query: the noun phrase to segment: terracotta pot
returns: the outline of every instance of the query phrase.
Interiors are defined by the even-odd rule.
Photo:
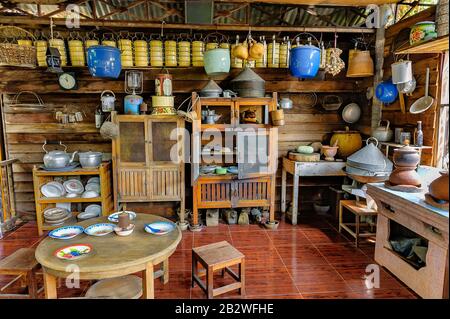
[[[420,177],[417,172],[409,167],[397,167],[391,174],[389,178],[389,182],[393,185],[410,185],[420,187],[421,185],[421,181]]]
[[[415,149],[409,146],[404,146],[406,147],[399,148],[394,150],[393,161],[397,168],[398,167],[407,167],[412,168],[410,167],[416,168],[420,161],[420,157],[419,152]]]
[[[429,186],[429,193],[436,199],[440,200],[449,201],[449,172],[447,171],[441,171],[441,176],[433,181]]]
[[[339,157],[344,158],[349,156],[360,149],[361,149],[362,145],[362,139],[359,131],[350,131],[347,126],[345,131],[335,131],[330,141],[330,145],[334,145],[339,146],[337,153]]]

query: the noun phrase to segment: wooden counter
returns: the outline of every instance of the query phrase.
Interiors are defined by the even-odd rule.
[[[419,171],[425,185],[423,193],[407,193],[394,191],[384,187],[383,183],[367,184],[367,193],[376,201],[378,208],[377,230],[376,239],[375,258],[376,262],[385,267],[419,295],[424,298],[448,298],[448,276],[449,212],[429,205],[424,202],[424,196],[428,189],[429,182],[434,178],[439,176],[437,169],[422,167]],[[392,220],[414,232],[428,241],[428,248],[425,266],[419,269],[415,268],[403,259],[398,253],[394,252],[389,242],[390,230],[390,224]]]

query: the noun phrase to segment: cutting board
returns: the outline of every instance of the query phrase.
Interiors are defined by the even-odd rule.
[[[302,162],[316,162],[320,161],[320,155],[319,153],[305,154],[295,152],[291,152],[291,150],[288,154],[288,157],[290,160]]]

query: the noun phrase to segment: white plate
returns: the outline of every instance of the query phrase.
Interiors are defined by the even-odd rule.
[[[95,213],[89,212],[84,211],[86,212],[83,212],[77,215],[77,218],[81,220],[84,220],[98,217],[99,216]]]
[[[103,223],[99,223],[90,226],[85,229],[85,233],[92,236],[103,236],[108,234],[114,231],[115,224]]]
[[[65,194],[64,193],[58,185],[56,185],[60,183],[54,182],[49,182],[51,183],[44,184],[41,188],[41,193],[46,197],[52,198],[59,197],[60,197]]]
[[[93,191],[85,191],[82,195],[81,197],[84,198],[94,198],[99,197],[99,194],[97,192]]]
[[[83,185],[82,184],[79,180],[75,179],[69,179],[71,180],[67,180],[63,185],[67,192],[70,193],[74,193],[79,194],[83,193],[84,189]]]
[[[175,229],[176,227],[174,223],[170,222],[155,222],[153,223],[145,224],[145,231],[148,233],[156,235],[164,235],[169,233]]]
[[[94,183],[100,184],[100,178],[98,177],[91,177],[87,182],[87,184]]]
[[[97,216],[100,216],[102,209],[100,205],[96,204],[90,204],[92,205],[88,205],[85,209],[85,212],[88,213],[93,214]]]
[[[85,190],[88,191],[94,191],[98,193],[100,193],[100,184],[94,183],[88,183],[87,185],[86,183]]]
[[[65,209],[70,212],[71,210],[71,203],[56,203],[56,207],[60,208]]]
[[[75,198],[79,197],[79,194],[73,193],[67,193],[66,196],[66,198]]]

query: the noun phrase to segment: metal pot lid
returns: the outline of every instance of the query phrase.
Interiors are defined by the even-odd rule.
[[[378,148],[378,140],[372,137],[366,140],[366,146],[364,147],[347,158],[347,164],[354,167],[371,171],[392,171],[393,163],[383,155],[383,154]],[[369,142],[374,140],[375,144]]]
[[[102,156],[103,154],[102,152],[98,152],[88,151],[89,152],[84,152],[78,153],[78,156],[81,157],[93,157]]]
[[[210,80],[205,87],[202,88],[201,93],[217,93],[221,94],[223,90],[220,87],[215,81],[211,80]]]
[[[239,75],[229,82],[237,82],[246,81],[261,82],[265,83],[265,80],[264,80],[256,73],[250,68],[246,67]]]
[[[394,149],[394,153],[402,153],[406,154],[417,153],[419,152],[414,148],[408,145],[402,147]]]
[[[356,168],[350,165],[346,165],[345,172],[352,175],[365,176],[389,176],[391,172],[392,171],[372,171],[359,168]]]

